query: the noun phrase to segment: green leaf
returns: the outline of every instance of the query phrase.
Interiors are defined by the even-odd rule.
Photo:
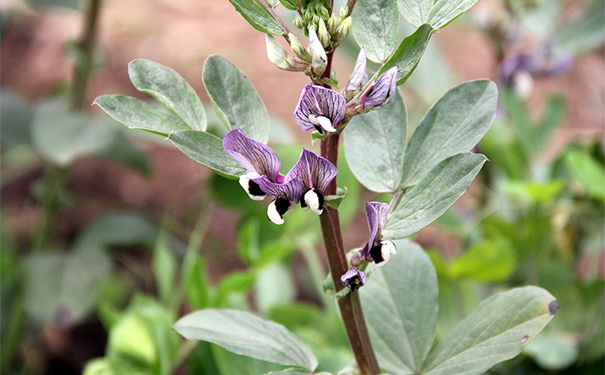
[[[524,353],[531,356],[540,367],[547,370],[564,370],[573,365],[580,353],[579,342],[579,338],[574,334],[548,330],[554,326],[549,326],[543,333],[539,335],[525,348]]]
[[[106,148],[100,151],[97,155],[129,167],[134,169],[146,177],[150,176],[152,172],[152,166],[146,152],[129,140],[124,132],[121,132],[115,136],[112,143]]]
[[[404,159],[403,176],[403,186],[415,185],[432,168],[446,158],[459,153],[470,151],[485,134],[495,118],[497,102],[497,88],[494,82],[486,80],[480,80],[463,83],[457,86],[447,92],[427,113],[411,137]]]
[[[228,305],[228,301],[231,295],[243,294],[248,293],[253,286],[256,279],[255,274],[251,272],[235,271],[236,272],[231,272],[221,279],[217,287],[217,290],[215,294],[215,300],[212,306],[224,307]]]
[[[585,17],[573,24],[561,30],[557,43],[557,48],[566,53],[571,53],[578,55],[589,52],[594,49],[601,47],[605,44],[605,32],[602,30],[605,23],[605,4],[601,1],[594,1],[592,7],[585,12]]]
[[[399,11],[405,20],[415,27],[420,27],[420,25],[425,24],[429,18],[429,14],[431,9],[433,5],[433,0],[397,0],[398,7]]]
[[[549,144],[553,134],[563,123],[567,114],[566,101],[564,95],[551,95],[546,98],[545,108],[540,122],[537,136],[534,143],[537,150],[542,150],[545,146]]]
[[[367,58],[376,62],[385,62],[389,57],[397,45],[398,27],[399,21],[397,9],[397,4],[395,0],[358,0],[352,14],[352,31],[358,45],[365,48]]]
[[[0,132],[2,135],[0,141],[3,147],[23,145],[31,145],[31,133],[30,129],[32,120],[34,116],[34,112],[29,104],[26,100],[16,93],[8,90],[0,90]]]
[[[588,195],[596,199],[603,201],[605,201],[605,168],[595,159],[588,153],[574,148],[570,148],[565,155],[564,159],[571,173],[580,183]]]
[[[467,277],[482,282],[489,282],[506,281],[516,267],[516,255],[510,243],[503,236],[493,240],[485,240],[472,247],[456,259],[450,267],[451,275],[455,277]]]
[[[344,133],[344,144],[346,159],[353,173],[360,183],[370,190],[378,192],[390,192],[395,191],[399,188],[402,179],[403,157],[407,141],[406,131],[407,125],[407,113],[400,94],[396,90],[396,95],[389,103],[379,110],[371,111],[363,115],[355,116],[347,126]]]
[[[430,259],[419,245],[409,241],[395,241],[398,253],[392,256],[387,266],[379,268],[372,272],[366,285],[360,289],[360,295],[373,347],[377,355],[380,367],[390,373],[397,374],[419,373],[432,344],[435,334],[438,311],[438,298],[437,277]]]
[[[267,34],[278,35],[283,33],[282,29],[279,24],[266,10],[253,0],[229,0],[239,13],[256,29]]]
[[[233,177],[238,177],[245,173],[245,169],[234,159],[224,151],[221,139],[209,133],[195,130],[187,130],[170,134],[168,138],[176,147],[186,155],[195,161],[208,167],[223,175]]]
[[[272,264],[263,268],[259,273],[256,281],[254,297],[256,306],[261,313],[266,314],[275,306],[294,303],[296,291],[292,278],[292,276],[287,267],[278,262]]]
[[[80,156],[98,153],[109,147],[118,133],[118,129],[111,125],[104,118],[96,118],[80,113],[70,112],[59,103],[47,103],[38,107],[31,124],[32,140],[37,151],[46,159],[60,166],[67,166],[76,160]]]
[[[179,117],[165,108],[152,105],[138,99],[121,95],[104,95],[96,98],[93,104],[97,105],[113,118],[117,121],[133,129],[140,129],[166,136],[173,132],[192,129],[192,128]]]
[[[34,319],[44,322],[58,320],[63,324],[71,325],[83,319],[93,308],[102,283],[110,272],[111,264],[107,256],[101,251],[92,249],[88,250],[77,251],[70,254],[50,253],[30,255],[25,262],[24,267],[25,283],[24,287],[25,309]]]
[[[284,365],[301,367],[313,371],[317,366],[317,360],[310,347],[279,324],[264,320],[246,312],[234,310],[224,310],[208,309],[194,312],[182,318],[174,325],[174,329],[186,338],[213,342],[234,353],[248,356],[254,358]]]
[[[205,130],[206,126],[206,118],[203,106],[195,91],[177,72],[172,69],[152,61],[139,59],[129,63],[128,68],[130,78],[135,87],[140,91],[147,93],[153,97],[165,107],[178,116],[193,129],[198,130]]]
[[[208,58],[204,64],[203,75],[203,81],[217,115],[228,129],[240,128],[249,137],[261,142],[266,143],[269,137],[270,121],[267,111],[257,92],[244,73],[233,64],[221,56],[213,55]]]
[[[558,304],[553,296],[543,289],[533,286],[529,286],[496,294],[483,302],[467,317],[456,326],[447,337],[443,338],[432,351],[428,358],[424,374],[429,375],[480,375],[499,362],[509,359],[519,354],[547,324],[554,317]]]
[[[140,246],[151,247],[158,231],[158,227],[143,216],[139,214],[127,212],[113,212],[102,216],[86,226],[78,235],[75,241],[74,248],[80,250],[84,250],[88,248],[95,248],[102,249],[121,246]]]
[[[153,260],[152,265],[155,278],[156,286],[160,299],[165,306],[174,306],[178,298],[178,294],[174,293],[175,283],[175,278],[177,270],[177,262],[169,244],[170,236],[166,229],[162,229],[157,238],[153,253]]]
[[[429,14],[428,21],[435,29],[441,29],[457,17],[471,8],[479,0],[459,0],[455,1],[449,0],[436,0]]]
[[[404,193],[401,199],[397,200],[397,195],[391,205],[386,226],[383,232],[383,237],[390,239],[404,239],[419,231],[437,219],[466,191],[486,160],[485,156],[478,154],[465,153],[455,155],[444,160],[428,172],[419,183]]]
[[[208,273],[205,258],[198,255],[186,265],[183,277],[183,283],[186,297],[188,302],[192,309],[201,309],[207,307],[209,303],[210,285],[208,278]]]
[[[430,25],[424,24],[417,29],[414,33],[404,38],[393,55],[379,70],[378,75],[379,76],[391,68],[395,66],[399,67],[397,75],[397,85],[400,85],[404,83],[415,69],[424,53],[429,40],[434,30]]]

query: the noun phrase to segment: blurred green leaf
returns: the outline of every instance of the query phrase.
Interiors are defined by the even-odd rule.
[[[31,4],[36,6],[47,7],[55,8],[55,7],[59,8],[76,9],[80,9],[81,1],[77,0],[27,0],[27,2]]]
[[[282,34],[282,30],[278,22],[261,6],[256,2],[252,0],[230,0],[231,3],[240,14],[256,29],[267,34],[278,35]]]
[[[525,348],[524,353],[530,355],[541,368],[548,370],[564,370],[571,366],[577,360],[579,353],[578,343],[573,334],[565,333],[546,329],[543,333],[539,335]]]
[[[70,112],[60,102],[48,102],[38,106],[31,124],[32,140],[35,149],[46,159],[60,166],[67,166],[80,156],[98,153],[109,147],[119,131],[103,118],[96,118],[80,113]]]
[[[435,0],[428,17],[428,23],[432,25],[436,29],[441,29],[460,15],[470,9],[479,0],[459,0],[455,1],[449,0]]]
[[[261,319],[249,313],[235,310],[221,310],[207,309],[192,313],[182,318],[174,325],[174,329],[186,338],[213,342],[234,353],[248,356],[254,358],[289,366],[296,366],[308,369],[312,371],[317,367],[317,360],[309,346],[300,340],[281,325]]]
[[[352,15],[352,31],[356,41],[359,46],[365,47],[367,58],[376,62],[385,62],[390,56],[394,50],[397,44],[397,34],[399,21],[397,8],[397,4],[395,0],[360,0],[356,2]]]
[[[208,184],[212,198],[218,202],[223,206],[231,209],[235,209],[248,212],[264,212],[266,209],[265,205],[254,200],[250,199],[237,180],[231,178],[227,178],[217,173],[209,179]]]
[[[419,27],[423,24],[427,23],[429,16],[430,11],[433,5],[434,0],[397,0],[398,9],[401,14],[405,20],[415,27]]]
[[[501,237],[493,240],[485,240],[470,248],[460,256],[451,264],[450,269],[451,275],[455,277],[466,277],[481,282],[491,282],[506,281],[515,269],[517,265],[515,253],[510,244],[505,238]]]
[[[168,138],[176,147],[186,155],[195,161],[206,166],[211,169],[226,176],[237,177],[245,173],[245,169],[234,159],[225,152],[222,144],[222,140],[212,134],[196,130],[186,130],[170,134]]]
[[[601,201],[605,201],[605,168],[587,152],[574,148],[569,148],[564,157],[565,162],[571,173],[580,183],[587,194],[593,198]]]
[[[381,367],[390,373],[397,374],[419,373],[434,340],[438,310],[438,293],[436,272],[430,260],[421,247],[411,241],[396,241],[397,254],[393,255],[386,267],[377,268],[371,274],[366,285],[359,290],[372,343]]]
[[[255,89],[245,74],[229,61],[219,55],[212,55],[205,61],[202,76],[204,84],[217,115],[228,129],[241,128],[247,136],[261,142],[266,143],[269,137],[270,121],[266,108]]]
[[[565,52],[570,52],[579,55],[601,47],[605,44],[605,32],[604,28],[605,22],[605,4],[599,0],[593,2],[593,6],[586,11],[584,17],[577,22],[564,28],[560,32],[557,42],[560,49]]]
[[[124,132],[119,132],[114,138],[111,144],[106,148],[100,151],[98,155],[132,168],[136,170],[146,177],[150,176],[152,172],[152,167],[147,154],[127,138]]]
[[[519,354],[549,322],[554,316],[558,305],[554,297],[543,289],[532,286],[528,286],[496,294],[484,301],[468,316],[462,321],[445,337],[440,340],[430,353],[426,363],[424,375],[454,375],[458,374],[473,375],[480,375],[499,362],[509,359]]]
[[[54,321],[64,325],[69,326],[83,319],[94,307],[101,287],[111,269],[110,259],[103,252],[96,249],[76,251],[69,254],[55,253],[51,252],[47,253],[30,255],[24,263],[24,287],[25,309],[32,318],[44,322]]]
[[[488,130],[495,118],[498,92],[496,86],[493,82],[485,80],[477,80],[463,83],[448,91],[427,113],[415,131],[411,138],[404,157],[403,176],[403,185],[408,186],[417,184],[429,170],[446,158],[459,153],[470,151],[479,141]]]
[[[153,61],[139,59],[129,62],[128,67],[129,77],[133,84],[138,90],[146,93],[152,96],[160,103],[188,124],[191,129],[203,131],[206,127],[206,120],[204,108],[194,89],[174,70]]]
[[[536,138],[535,139],[534,146],[537,150],[541,150],[549,144],[555,131],[563,124],[567,114],[566,101],[564,95],[551,95],[546,98],[544,109],[541,120],[540,120]]]
[[[225,307],[231,294],[241,294],[248,293],[253,286],[256,279],[256,275],[250,272],[236,271],[232,271],[224,277],[219,283],[216,290],[214,303],[211,305],[218,307]]]
[[[148,247],[152,247],[158,231],[158,227],[140,214],[127,212],[114,212],[102,216],[86,226],[78,235],[75,240],[74,248],[82,250],[89,248],[103,249],[118,246],[133,246],[142,245]]]
[[[403,84],[408,78],[417,66],[423,55],[429,40],[434,30],[430,25],[424,24],[417,29],[414,33],[404,38],[393,55],[385,63],[378,71],[379,76],[394,66],[398,66],[397,81],[397,85]]]
[[[184,284],[185,294],[188,302],[192,309],[196,310],[208,307],[210,302],[210,296],[211,292],[210,287],[210,283],[208,279],[208,272],[205,258],[198,255],[188,264],[186,265],[182,283]]]
[[[260,255],[259,232],[259,225],[258,218],[253,216],[243,222],[238,231],[238,239],[237,248],[241,259],[249,265],[253,265],[257,262]]]
[[[3,148],[17,146],[22,144],[31,146],[31,123],[34,116],[34,112],[28,102],[16,93],[6,90],[0,90],[0,132],[2,136],[0,139]]]
[[[191,130],[191,127],[179,117],[165,108],[149,104],[138,99],[122,95],[104,95],[96,98],[93,103],[99,106],[100,108],[117,121],[133,129],[140,129],[166,136],[174,132],[186,130]]]
[[[255,291],[254,295],[256,308],[264,314],[271,310],[274,306],[294,303],[296,293],[296,289],[292,277],[291,271],[285,266],[278,261],[261,269],[258,275],[255,285]]]
[[[370,190],[378,192],[392,192],[398,190],[402,178],[403,158],[407,141],[406,131],[407,123],[407,113],[401,97],[398,92],[394,98],[382,108],[353,118],[346,128],[344,134],[344,141],[345,155],[353,173],[361,184]]]
[[[502,191],[508,194],[519,199],[532,201],[532,203],[549,204],[555,201],[555,200],[565,188],[565,184],[563,182],[554,180],[545,182],[544,183],[531,181],[504,180],[502,183]]]
[[[383,237],[390,239],[404,239],[419,231],[434,221],[440,216],[466,191],[486,160],[485,156],[478,154],[466,153],[452,156],[444,160],[428,172],[420,182],[405,192],[401,198],[395,197],[391,204],[386,226],[383,232]]]
[[[175,307],[178,302],[178,294],[173,292],[176,288],[175,282],[175,278],[177,270],[177,261],[170,247],[170,236],[165,228],[160,231],[154,247],[152,265],[156,286],[160,300],[165,306]]]

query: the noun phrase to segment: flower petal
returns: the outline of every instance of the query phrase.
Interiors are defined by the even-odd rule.
[[[330,131],[329,127],[335,130],[336,127],[344,117],[346,106],[346,100],[341,94],[334,90],[311,84],[306,84],[303,89],[295,110],[294,117],[297,123],[304,131],[316,129],[323,134],[325,130]],[[330,120],[327,123],[325,119]]]
[[[367,82],[366,63],[366,56],[365,49],[366,48],[362,47],[358,55],[351,77],[345,89],[345,95],[349,98],[360,92]]]
[[[275,183],[271,181],[264,176],[251,180],[258,184],[260,188],[268,194],[276,198],[286,199],[292,205],[293,205],[299,202],[301,194],[301,185],[298,180],[294,180],[286,181],[283,183]]]
[[[382,229],[386,224],[389,205],[385,203],[375,202],[366,203],[366,211],[369,229],[370,229],[370,236],[367,243],[362,250],[362,254],[369,260],[372,259],[371,252],[372,247],[380,242],[380,237]]]
[[[303,149],[298,161],[286,175],[285,181],[287,181],[295,179],[299,181],[303,192],[305,192],[310,189],[316,189],[322,194],[324,194],[328,186],[337,174],[338,172],[337,168],[328,160],[309,150]]]
[[[389,102],[394,95],[397,85],[397,77],[398,67],[392,67],[383,74],[380,77],[367,95],[363,104],[364,108],[373,109],[378,108]]]
[[[353,267],[351,267],[346,273],[341,276],[341,281],[344,286],[349,288],[353,291],[366,284],[366,277],[363,271],[358,270]]]
[[[256,173],[260,176],[265,176],[271,181],[277,182],[278,177],[281,164],[279,158],[271,148],[262,143],[247,137],[241,129],[234,129],[227,133],[223,140],[223,146],[226,152],[236,160],[251,173]]]

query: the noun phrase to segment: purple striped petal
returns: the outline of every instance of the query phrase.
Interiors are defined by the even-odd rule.
[[[366,277],[363,271],[358,270],[353,267],[351,267],[346,273],[341,276],[341,281],[344,286],[349,288],[354,291],[362,286],[366,284]]]
[[[397,85],[397,77],[398,67],[392,67],[383,74],[380,77],[368,93],[364,101],[363,107],[367,109],[374,109],[382,106],[389,102],[394,95]]]
[[[273,182],[278,182],[280,166],[281,166],[279,158],[271,148],[262,143],[247,137],[241,129],[234,129],[227,133],[223,140],[223,146],[226,152],[241,164],[245,168],[250,172],[266,177]]]
[[[316,85],[306,84],[303,89],[295,110],[294,115],[295,120],[300,127],[305,131],[316,129],[321,133],[335,131],[336,127],[344,117],[346,106],[346,101],[344,97],[336,91]]]
[[[304,149],[303,150],[298,161],[287,174],[285,178],[285,181],[296,179],[300,182],[303,193],[311,189],[317,189],[321,194],[325,194],[327,187],[337,174],[338,170],[331,162],[311,151]]]
[[[358,55],[351,77],[345,89],[345,95],[349,98],[360,92],[367,82],[366,63],[366,57],[365,48],[362,47]]]
[[[385,203],[374,202],[366,203],[366,211],[369,229],[370,229],[370,236],[367,243],[361,251],[361,254],[369,260],[371,259],[370,250],[371,252],[372,247],[380,243],[381,231],[386,224],[389,205]]]
[[[263,176],[252,180],[260,186],[260,188],[268,194],[275,198],[279,198],[288,200],[292,205],[298,203],[300,198],[301,192],[301,183],[297,180],[290,180],[283,183],[275,183],[271,181],[267,178]]]

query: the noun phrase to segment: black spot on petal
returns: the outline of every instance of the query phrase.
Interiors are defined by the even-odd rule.
[[[557,300],[553,300],[553,301],[549,303],[549,311],[550,315],[555,315],[556,312],[559,308],[559,304]]]
[[[248,191],[250,195],[257,196],[265,196],[266,194],[260,187],[257,183],[251,180],[249,180],[248,183]]]
[[[384,261],[384,259],[382,255],[382,244],[378,243],[378,244],[371,247],[370,251],[370,255],[372,259],[376,264],[380,263]]]
[[[290,206],[290,204],[288,200],[283,198],[277,198],[275,201],[275,206],[278,213],[282,216],[287,212]]]

